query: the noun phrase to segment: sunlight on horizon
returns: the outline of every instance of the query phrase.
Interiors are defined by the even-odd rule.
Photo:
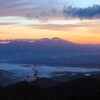
[[[91,0],[85,1],[77,0],[76,1],[78,1],[78,5],[74,0],[73,1],[61,0],[63,1],[58,0],[52,1],[54,0],[48,1],[41,1],[37,0],[37,1],[18,0],[17,2],[13,1],[8,2],[7,0],[6,0],[2,2],[1,1],[0,20],[0,39],[32,39],[47,38],[51,38],[56,37],[64,39],[72,42],[84,44],[85,43],[96,44],[100,44],[100,11],[99,13],[100,7],[100,2],[96,0],[91,2],[89,1]],[[17,5],[20,4],[22,5]]]

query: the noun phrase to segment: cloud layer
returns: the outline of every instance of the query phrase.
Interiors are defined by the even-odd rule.
[[[76,4],[75,0],[72,1],[74,2],[70,2],[67,0],[41,0],[43,1],[39,0],[16,0],[18,1],[12,0],[0,0],[0,16],[16,16],[25,17],[29,18],[42,20],[47,19],[52,19],[56,18],[57,19],[64,18],[63,14],[62,13],[64,13],[64,15],[68,18],[73,17],[71,18],[87,19],[99,19],[100,17],[100,6],[98,2],[98,5],[93,6],[84,8],[81,8],[81,5],[80,8],[76,7],[75,6],[75,2]],[[62,8],[65,5],[72,5],[68,7],[64,7],[63,11]],[[81,0],[76,0],[79,1],[79,4],[83,3],[82,2]],[[87,4],[91,2],[88,2],[91,0],[88,0],[87,3]],[[87,2],[83,2],[84,5]],[[97,0],[94,1],[97,2]]]
[[[70,6],[68,7],[64,6],[63,11],[64,15],[65,13],[66,18],[72,17],[73,18],[86,19],[100,19],[100,5],[94,5],[94,6],[83,8],[72,7]]]

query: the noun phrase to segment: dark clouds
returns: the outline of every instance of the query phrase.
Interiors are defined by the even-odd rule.
[[[94,5],[94,6],[83,8],[72,7],[70,6],[68,7],[64,6],[63,11],[64,15],[65,13],[66,18],[72,17],[73,18],[86,19],[100,19],[100,5]]]

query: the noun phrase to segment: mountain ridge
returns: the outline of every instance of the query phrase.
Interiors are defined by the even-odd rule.
[[[21,62],[19,61],[30,63],[28,62],[35,63],[33,62],[45,63],[45,61],[50,64],[52,61],[58,63],[58,61],[65,63],[67,62],[72,63],[78,63],[82,61],[84,61],[85,62],[81,62],[86,64],[88,62],[96,63],[97,65],[97,60],[99,63],[100,53],[100,46],[96,46],[94,49],[94,46],[78,44],[58,38],[55,38],[57,37],[51,39],[45,38],[32,40],[28,39],[29,40],[23,39],[25,40],[20,39],[14,40],[9,40],[11,41],[6,40],[0,41],[3,42],[7,42],[3,44],[0,44],[0,61],[6,61],[11,60],[9,61],[16,60],[19,62]],[[40,59],[37,61],[35,60]],[[58,59],[53,59],[56,58]]]
[[[59,38],[55,37],[50,39],[49,38],[45,38],[35,39],[13,39],[9,40],[11,39],[5,40],[0,40],[0,43],[3,44],[8,44],[12,42],[27,42],[32,43],[37,42],[41,42],[45,41],[43,42],[50,41],[54,42],[55,40],[55,42],[58,41],[68,42],[69,43],[76,44],[78,43],[74,43],[70,41]]]
[[[28,42],[32,43],[38,41],[62,41],[74,44],[85,45],[90,46],[94,45],[92,46],[100,46],[100,44],[96,44],[88,43],[81,43],[83,44],[73,42],[71,41],[60,38],[56,37],[52,37],[54,38],[46,38],[32,39],[7,39],[3,40],[5,39],[1,40],[3,39],[0,40],[0,44],[7,44],[11,42]]]

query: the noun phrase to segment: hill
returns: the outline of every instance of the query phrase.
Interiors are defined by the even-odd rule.
[[[26,39],[9,40],[0,40],[0,41],[4,41],[7,43],[3,44],[0,44],[0,62],[5,62],[22,63],[28,63],[43,64],[60,65],[75,65],[75,64],[79,66],[82,65],[86,65],[95,66],[93,65],[99,66],[100,62],[99,60],[100,58],[100,45],[85,45],[73,43],[66,40],[65,40],[58,38],[53,38],[51,39],[45,38],[41,39],[36,39],[30,40]]]
[[[20,82],[10,86],[3,88],[1,92],[0,91],[0,96],[1,100],[34,100],[32,99],[37,100],[99,100],[100,96],[99,97],[100,91],[100,80],[95,78],[87,77],[85,78],[75,79],[75,80],[64,83],[58,84],[58,85],[47,88],[36,87],[36,86],[31,83],[23,81],[24,82]]]
[[[3,85],[0,84],[0,89],[3,88]]]
[[[38,89],[36,88],[37,87],[32,84],[28,82],[23,81],[18,83],[17,83],[13,85],[3,88],[0,92],[0,100],[30,100],[35,99],[33,100],[38,100],[40,99],[36,99],[40,97],[37,97],[37,95]]]
[[[7,71],[1,70],[0,71],[0,83],[4,85],[5,86],[13,84],[19,81],[21,78],[14,76],[13,73]]]
[[[86,94],[90,93],[88,94],[93,93],[95,93],[100,86],[100,80],[95,78],[89,77],[83,77],[85,78],[81,78],[69,81],[69,82],[62,83],[51,88],[50,87],[50,91],[53,91],[50,93],[55,94],[55,92],[58,96],[61,95],[65,95],[68,94],[66,95],[70,94],[68,95],[77,94],[82,94],[82,93]]]
[[[44,77],[38,79],[39,86],[46,88],[48,87],[55,86],[60,83],[61,83],[61,82],[54,80],[50,78],[42,78]]]

